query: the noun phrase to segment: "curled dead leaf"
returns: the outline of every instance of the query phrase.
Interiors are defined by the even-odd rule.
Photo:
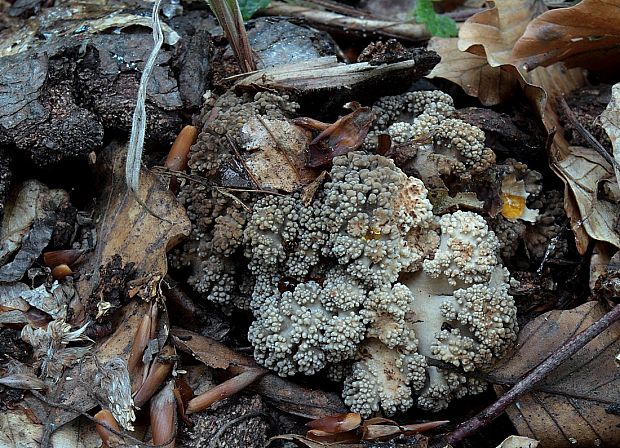
[[[512,55],[517,63],[531,69],[541,66],[546,66],[558,62],[563,62],[569,67],[582,67],[597,71],[618,74],[618,65],[609,62],[620,57],[620,5],[617,1],[603,0],[584,0],[573,6],[555,9],[545,12],[531,21],[522,35],[515,44]]]
[[[308,149],[307,166],[314,168],[326,165],[335,157],[358,149],[362,144],[374,119],[374,115],[371,109],[367,107],[362,107],[355,103],[350,103],[354,111],[338,119],[337,121],[321,131],[319,135],[310,142]],[[317,123],[315,120],[310,120],[302,118],[294,121],[297,124],[304,126],[311,126]]]
[[[571,154],[554,164],[555,170],[565,182],[570,189],[579,213],[579,218],[575,220],[574,215],[571,216],[573,228],[582,227],[591,238],[601,241],[605,241],[620,248],[620,235],[617,230],[617,220],[620,213],[620,204],[599,197],[599,182],[609,179],[615,179],[614,172],[600,154],[590,148],[578,147],[570,147]],[[582,243],[577,246],[582,255],[588,246]]]

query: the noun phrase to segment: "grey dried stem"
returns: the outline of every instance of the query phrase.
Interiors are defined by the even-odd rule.
[[[139,196],[139,188],[140,172],[147,120],[147,116],[145,104],[148,84],[155,62],[164,40],[161,24],[159,17],[159,12],[162,0],[156,0],[153,6],[151,17],[154,45],[150,55],[144,67],[141,78],[134,112],[126,162],[125,176],[127,185],[137,201],[152,215],[166,221],[166,219],[158,216],[147,206]],[[256,67],[240,10],[236,0],[210,0],[209,4],[224,31],[243,72],[255,71]]]
[[[147,117],[145,104],[147,91],[147,86],[158,54],[161,48],[163,41],[163,34],[159,17],[159,11],[162,0],[156,0],[152,10],[151,23],[153,34],[154,46],[142,72],[133,118],[126,163],[126,182],[130,190],[138,197],[139,191],[139,183],[142,153],[143,149],[145,134]]]

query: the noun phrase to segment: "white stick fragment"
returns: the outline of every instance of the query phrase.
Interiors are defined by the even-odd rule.
[[[148,82],[157,57],[163,42],[163,35],[159,18],[159,13],[160,5],[162,0],[156,0],[152,10],[151,23],[153,34],[154,46],[150,55],[144,67],[140,82],[135,109],[132,122],[132,126],[126,162],[126,182],[129,188],[138,196],[141,161],[144,142],[147,114],[146,116],[145,102]]]

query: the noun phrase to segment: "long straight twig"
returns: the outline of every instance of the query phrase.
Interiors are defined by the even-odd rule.
[[[431,448],[443,447],[447,444],[454,444],[471,435],[501,415],[507,408],[532,389],[534,385],[543,380],[546,376],[614,323],[620,320],[620,305],[617,305],[598,321],[582,332],[571,338],[527,375],[523,379],[491,405],[474,417],[461,424],[452,432],[442,437],[431,446]]]

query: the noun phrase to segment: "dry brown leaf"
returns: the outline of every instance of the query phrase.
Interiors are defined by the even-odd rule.
[[[32,422],[25,411],[19,410],[8,410],[0,413],[0,445],[4,448],[40,448],[40,442],[42,436],[43,426]],[[95,430],[95,425],[85,418],[81,418],[59,429],[52,437],[52,443],[54,447],[71,448],[89,448],[99,446],[101,441]]]
[[[240,133],[240,144],[244,150],[242,155],[246,168],[261,189],[267,189],[282,190],[290,193],[312,182],[316,177],[316,171],[305,168],[306,150],[312,138],[311,133],[286,120],[270,119],[255,115],[242,126]]]
[[[471,60],[473,68],[464,75],[458,76],[453,75],[462,71],[463,56],[453,50],[453,42],[442,55],[442,62],[435,68],[435,72],[461,85],[468,94],[480,94],[486,105],[496,104],[505,96],[501,92],[509,92],[513,87],[514,80],[505,74],[513,73],[523,94],[527,98],[547,129],[551,166],[569,187],[571,181],[564,177],[562,172],[555,164],[572,154],[564,137],[564,133],[556,112],[556,98],[584,85],[585,81],[583,74],[579,69],[566,69],[563,65],[558,63],[545,67],[539,67],[529,72],[518,66],[511,55],[513,46],[525,30],[529,22],[546,9],[541,0],[498,0],[495,7],[477,14],[468,19],[459,32],[458,48],[488,61],[489,68],[474,65],[475,59],[465,57],[465,61]],[[565,195],[565,209],[571,221],[576,239],[576,244],[581,254],[585,253],[591,238],[597,238],[589,232],[589,228],[582,226],[583,217],[580,212],[584,207],[572,193]],[[615,218],[611,216],[605,216],[606,222],[613,222]],[[500,67],[506,71],[497,71]]]
[[[569,67],[582,67],[603,72],[618,72],[619,66],[612,62],[620,56],[620,2],[613,0],[583,0],[575,6],[548,11],[532,20],[523,34],[515,45],[511,56],[520,64],[533,69],[539,66],[547,66],[556,62],[563,62]]]
[[[620,236],[616,229],[617,220],[620,213],[620,204],[609,201],[598,197],[599,183],[604,180],[610,180],[615,181],[615,176],[612,170],[600,154],[590,148],[576,147],[570,147],[571,154],[554,164],[556,170],[567,184],[575,198],[581,220],[574,225],[582,225],[588,235],[594,239],[607,242],[620,248]]]
[[[600,119],[601,124],[607,133],[612,143],[614,159],[620,163],[620,82],[612,87],[612,93],[610,102],[605,111],[601,114]],[[620,170],[616,169],[616,178],[620,180]]]
[[[557,448],[581,446],[614,446],[620,438],[620,417],[606,411],[620,403],[620,370],[615,364],[614,358],[620,349],[620,323],[616,323],[598,336],[536,386],[534,391],[522,397],[515,405],[508,408],[508,414],[520,435],[535,438],[546,448]],[[515,352],[497,364],[490,376],[495,384],[514,384],[573,336],[587,328],[605,314],[604,306],[596,302],[589,302],[577,308],[564,311],[558,310],[545,313],[526,325],[520,332]]]
[[[138,276],[147,276],[159,273],[162,279],[167,270],[166,250],[189,232],[190,223],[183,208],[163,183],[151,173],[144,171],[140,177],[140,196],[151,210],[169,221],[164,221],[152,215],[128,193],[124,180],[124,157],[126,149],[113,143],[99,157],[99,178],[103,184],[94,217],[97,224],[97,245],[94,250],[85,256],[81,271],[93,273],[89,276],[85,275],[75,284],[82,300],[88,298],[100,281],[99,266],[106,263],[115,255],[120,254],[124,263],[133,262]],[[27,402],[37,417],[46,424],[49,430],[53,430],[74,419],[80,411],[85,412],[97,405],[93,378],[96,368],[94,360],[89,356],[80,364],[66,371],[59,381],[50,387],[51,393],[45,397],[51,402],[57,402],[74,409],[70,410],[45,404],[34,397],[26,397]],[[127,360],[136,331],[149,309],[149,304],[134,299],[123,309],[119,318],[114,320],[118,325],[112,335],[94,345],[92,352],[101,364],[117,357]],[[165,311],[160,314],[160,321],[166,324],[168,315]]]
[[[428,76],[430,78],[440,78],[447,79],[462,87],[467,94],[478,98],[482,104],[489,106],[499,104],[512,98],[520,89],[517,71],[515,67],[507,65],[492,68],[485,57],[459,50],[457,44],[458,38],[444,38],[432,37],[428,44],[428,49],[436,51],[442,58],[441,62],[434,68]]]
[[[135,263],[136,277],[159,275],[162,279],[167,271],[166,251],[189,234],[191,224],[184,209],[160,179],[150,172],[144,171],[140,177],[140,197],[157,217],[153,215],[139,203],[129,192],[124,181],[124,169],[126,149],[123,145],[113,143],[99,156],[97,168],[99,173],[98,181],[102,183],[101,194],[94,214],[97,225],[97,244],[94,251],[84,256],[84,261],[80,268],[81,272],[91,272],[91,276],[82,276],[76,283],[76,288],[82,301],[89,298],[100,282],[100,266],[107,265],[116,254],[121,255],[123,264]],[[80,314],[73,323],[77,325],[86,317]]]
[[[337,156],[342,155],[355,150],[361,146],[375,117],[371,109],[367,107],[362,107],[357,103],[349,103],[354,111],[340,118],[334,123],[328,126],[309,143],[308,150],[307,166],[315,168],[331,163],[332,159]],[[303,124],[312,120],[306,120],[301,118],[295,121],[298,124]]]
[[[272,373],[268,373],[253,385],[250,388],[262,395],[283,411],[296,415],[312,419],[318,419],[329,415],[346,412],[346,408],[337,394],[320,390],[307,389],[295,384]],[[227,369],[236,375],[250,368],[257,368],[256,363],[253,358],[241,354],[210,338],[179,328],[172,328],[171,333],[174,343],[179,349],[192,355],[197,359],[212,368]]]
[[[530,21],[542,13],[547,9],[542,0],[498,0],[495,7],[481,12],[468,19],[460,29],[458,47],[462,51],[468,51],[482,56],[486,55],[489,65],[495,67],[506,64],[512,64],[512,49],[515,43],[522,35]]]

